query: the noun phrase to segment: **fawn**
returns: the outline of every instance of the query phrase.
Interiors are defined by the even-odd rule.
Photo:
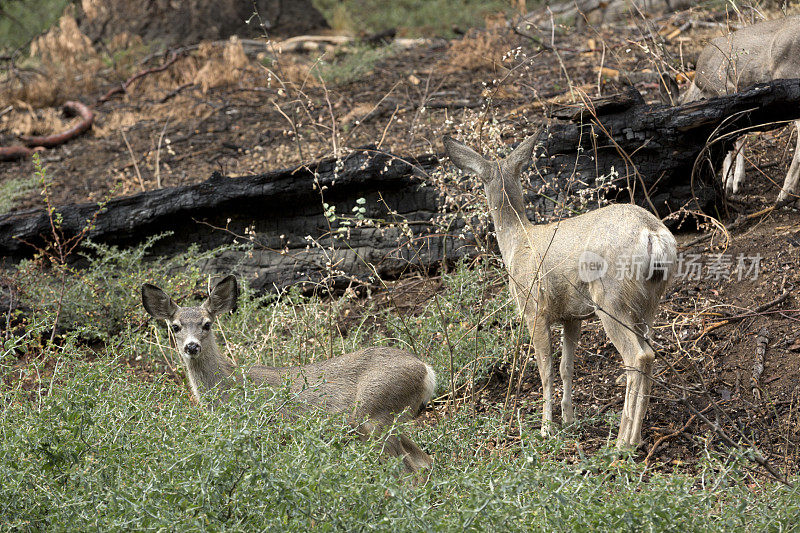
[[[185,366],[193,396],[201,403],[200,390],[227,390],[238,381],[246,379],[256,384],[278,387],[288,382],[298,406],[316,406],[331,414],[343,414],[363,439],[382,434],[396,419],[407,420],[416,416],[433,395],[436,387],[436,378],[432,368],[409,352],[393,348],[381,347],[367,348],[309,365],[285,367],[252,366],[242,374],[235,363],[220,353],[212,326],[214,318],[235,309],[239,293],[236,277],[229,275],[216,284],[205,302],[196,307],[179,307],[166,293],[156,286],[149,284],[142,285],[142,302],[145,309],[154,318],[166,321],[174,337],[177,350]],[[432,459],[406,436],[390,434],[384,437],[384,452],[401,458],[407,471],[414,472],[430,467]]]

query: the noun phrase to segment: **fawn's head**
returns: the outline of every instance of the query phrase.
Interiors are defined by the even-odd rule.
[[[198,359],[211,352],[214,340],[212,325],[214,318],[226,312],[235,310],[239,292],[235,276],[229,275],[216,284],[205,301],[201,305],[193,307],[180,307],[159,287],[149,284],[142,284],[142,303],[146,311],[155,318],[165,320],[175,339],[177,351],[187,360]]]
[[[492,161],[485,158],[464,144],[448,136],[443,137],[444,149],[454,165],[463,171],[478,176],[484,184],[485,191],[490,205],[501,205],[497,202],[510,201],[515,208],[522,209],[523,192],[520,177],[522,168],[530,161],[537,136],[533,135],[527,138],[504,159]]]

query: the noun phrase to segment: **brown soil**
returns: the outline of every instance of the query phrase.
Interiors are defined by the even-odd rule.
[[[399,153],[439,152],[441,135],[473,131],[477,123],[509,142],[532,130],[544,116],[542,100],[564,94],[570,83],[591,95],[613,93],[619,82],[598,80],[597,65],[632,71],[652,67],[635,27],[571,32],[558,38],[559,53],[538,50],[533,42],[506,30],[471,34],[456,42],[431,41],[379,60],[370,73],[351,83],[328,87],[306,75],[319,54],[283,53],[268,69],[250,53],[243,57],[234,46],[209,45],[186,53],[170,68],[134,83],[125,95],[96,106],[97,119],[93,132],[43,154],[56,203],[96,201],[110,195],[125,195],[144,189],[194,183],[207,179],[214,169],[233,176],[292,166],[360,145],[376,143]],[[712,397],[723,410],[705,412],[738,441],[735,427],[756,442],[771,462],[784,471],[796,472],[800,450],[800,306],[795,291],[800,281],[800,213],[786,208],[753,220],[731,234],[727,249],[718,247],[718,238],[684,249],[683,253],[725,253],[761,256],[761,270],[756,280],[718,279],[675,280],[663,304],[656,337],[662,346],[656,368],[657,384],[646,423],[644,455],[665,435],[671,435],[649,459],[666,467],[696,462],[706,448],[721,444],[707,425],[695,420],[684,428],[692,413],[674,399],[681,380],[667,368],[667,360],[680,372],[691,404],[704,410]],[[610,438],[604,415],[619,411],[623,389],[614,383],[621,372],[620,360],[596,321],[585,325],[576,361],[575,403],[581,423],[575,437],[588,452]],[[751,161],[744,193],[731,207],[750,214],[771,205],[787,169],[793,140],[789,129],[753,138],[747,155]],[[13,111],[0,117],[0,146],[14,143],[16,134],[49,134],[67,124],[53,108],[35,108],[16,101]],[[59,101],[74,97],[91,104],[126,76],[166,60],[160,56],[132,65],[123,74],[99,76],[95,85],[65,84]],[[414,279],[395,291],[393,305],[411,313],[441,286],[437,280]],[[666,44],[673,57],[695,57],[702,38],[716,34],[719,29],[687,30]],[[479,410],[504,402],[510,368],[497,368],[479,398]],[[756,334],[764,327],[770,333],[758,400],[750,387]],[[535,365],[529,363],[518,404],[536,416],[541,395]],[[33,175],[31,160],[0,164],[0,182]],[[787,292],[789,298],[757,315],[751,310]],[[643,81],[636,85],[651,102],[657,99],[657,86]],[[33,194],[19,202],[19,209],[41,205],[39,195]],[[680,25],[665,18],[657,23],[668,31]],[[698,235],[683,234],[679,241],[689,243]],[[237,65],[237,76],[230,76],[229,64]],[[520,55],[504,53],[519,47]]]

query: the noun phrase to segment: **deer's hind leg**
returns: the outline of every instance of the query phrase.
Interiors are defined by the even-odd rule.
[[[745,169],[744,150],[746,138],[743,136],[735,141],[733,150],[728,153],[725,158],[722,173],[722,180],[725,187],[726,194],[730,195],[738,193],[739,189],[745,178]]]
[[[405,435],[388,431],[392,421],[383,421],[367,420],[357,426],[360,439],[365,442],[371,439],[377,439],[382,444],[382,452],[391,456],[398,457],[402,459],[405,470],[410,473],[415,473],[428,468],[432,465],[432,458]]]
[[[533,340],[536,361],[542,385],[543,405],[541,436],[546,437],[552,433],[553,416],[552,411],[553,368],[550,324],[542,317],[526,316],[525,319]]]
[[[646,326],[650,327],[652,319],[643,324],[637,324],[620,316],[614,316],[601,312],[599,314],[604,328],[611,341],[620,353],[622,357],[626,372],[626,390],[618,438],[616,447],[635,446],[641,445],[641,434],[644,417],[649,404],[649,400],[652,383],[652,370],[655,353],[643,335]]]

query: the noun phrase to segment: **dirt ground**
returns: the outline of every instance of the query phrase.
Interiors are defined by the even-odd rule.
[[[390,49],[362,77],[345,83],[326,85],[307,73],[322,51],[274,53],[274,47],[255,48],[234,43],[209,44],[182,53],[165,71],[147,75],[104,103],[97,100],[130,74],[166,63],[169,53],[140,59],[124,70],[84,63],[89,74],[98,74],[92,84],[65,83],[54,89],[53,104],[76,98],[93,105],[97,118],[92,132],[43,154],[55,203],[81,202],[203,181],[216,169],[232,177],[292,166],[373,142],[398,153],[440,152],[442,134],[460,135],[479,123],[499,131],[499,137],[510,142],[533,130],[553,104],[569,101],[570,85],[591,96],[613,93],[623,82],[598,74],[598,67],[634,72],[654,68],[652,42],[641,38],[641,21],[566,32],[545,47],[502,26],[479,32],[472,29],[459,41],[429,40]],[[685,406],[673,399],[683,390],[689,402],[739,441],[738,430],[756,443],[770,461],[783,472],[796,472],[800,450],[800,307],[795,290],[800,282],[800,212],[786,207],[751,218],[729,233],[693,244],[701,234],[679,234],[683,255],[700,254],[706,270],[713,253],[726,253],[736,267],[738,257],[760,258],[756,279],[707,275],[675,280],[665,298],[655,337],[668,357],[657,358],[654,394],[648,414],[642,456],[666,469],[694,463],[721,440]],[[580,419],[620,409],[623,389],[615,383],[622,370],[618,356],[597,322],[586,323],[576,359],[575,404]],[[774,200],[791,158],[793,127],[750,138],[748,181],[724,222],[768,208]],[[16,135],[56,133],[70,122],[56,107],[36,107],[32,94],[16,91],[12,110],[0,116],[0,147],[16,143]],[[684,28],[685,13],[654,21],[661,34],[670,36],[662,52],[691,66],[703,39],[722,32],[714,17],[693,16],[703,23]],[[479,397],[478,409],[504,400],[511,368],[498,367]],[[581,425],[576,454],[595,449],[608,438],[607,425],[599,420]],[[532,413],[538,413],[541,393],[535,365],[529,363],[518,402]],[[412,279],[403,302],[410,313],[440,286],[434,278],[427,283]],[[0,163],[0,183],[34,174],[30,159]],[[759,331],[768,334],[763,370],[754,390],[751,379]],[[650,102],[658,100],[658,84],[648,79],[634,84]],[[17,210],[41,205],[38,191],[18,201]],[[668,360],[682,377],[669,370]],[[709,407],[712,398],[721,410]]]

